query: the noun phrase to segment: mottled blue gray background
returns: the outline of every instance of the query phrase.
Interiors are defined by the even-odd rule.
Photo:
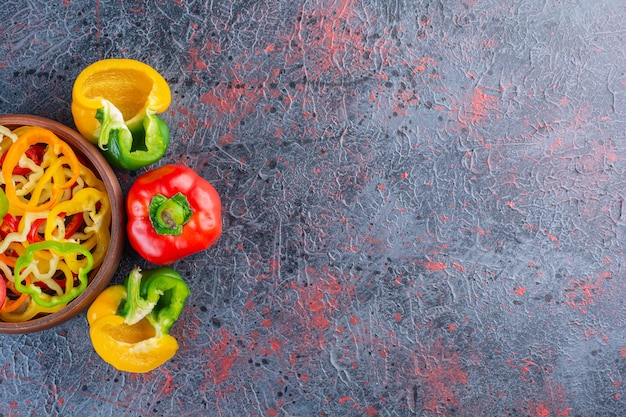
[[[421,416],[593,417],[626,415],[625,220],[623,216],[626,177],[626,8],[623,1],[551,0],[304,0],[7,1],[0,8],[0,113],[31,113],[73,126],[70,109],[72,82],[82,69],[99,58],[128,57],[146,62],[162,73],[172,87],[173,103],[163,116],[172,130],[172,144],[161,164],[174,162],[190,166],[214,184],[222,198],[224,234],[215,247],[174,264],[194,290],[173,332],[181,346],[176,358],[151,373],[135,375],[119,372],[100,360],[91,347],[84,314],[57,328],[35,334],[0,336],[0,416]],[[120,282],[133,266],[150,267],[129,249],[113,282]],[[117,171],[124,191],[140,172]]]

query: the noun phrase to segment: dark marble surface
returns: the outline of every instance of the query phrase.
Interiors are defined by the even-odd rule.
[[[291,0],[27,1],[7,0],[0,9],[0,113],[31,113],[73,125],[70,109],[72,82],[82,68],[101,58],[127,57],[145,61],[162,73],[172,87],[173,103],[163,116],[171,127],[173,142],[161,164],[177,161],[193,168],[214,184],[223,199],[224,234],[215,247],[174,264],[194,290],[173,333],[181,343],[177,357],[152,373],[136,375],[118,372],[93,353],[84,314],[57,328],[36,334],[0,336],[0,416],[483,416],[584,417],[626,415],[625,222],[623,215],[626,180],[626,9],[622,1],[548,0],[464,0]],[[119,282],[133,265],[149,266],[129,249],[113,282]],[[118,172],[125,191],[138,173]]]

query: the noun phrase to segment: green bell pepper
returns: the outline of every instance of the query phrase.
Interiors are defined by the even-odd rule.
[[[136,266],[126,278],[127,297],[118,308],[117,315],[124,317],[127,324],[132,325],[145,318],[152,324],[158,334],[166,334],[182,312],[186,299],[190,293],[189,288],[179,273],[169,267],[164,267],[143,271]]]
[[[16,261],[14,269],[15,273],[15,280],[14,284],[17,291],[31,295],[33,301],[40,306],[46,308],[51,308],[68,303],[80,295],[86,288],[88,284],[88,273],[92,270],[94,263],[93,256],[89,250],[77,243],[67,241],[63,242],[46,240],[41,242],[32,243],[26,247],[25,251]],[[52,275],[58,270],[62,271],[65,276],[64,293],[53,295],[45,293],[37,283],[52,283]],[[22,274],[25,270],[38,280],[33,279],[23,284]],[[40,262],[49,264],[47,268],[38,268]],[[74,274],[78,280],[78,285],[74,286]]]
[[[151,111],[147,110],[141,122],[132,127],[127,125],[121,112],[110,102],[103,100],[104,106],[97,110],[95,117],[100,122],[101,127],[98,139],[98,145],[108,162],[115,167],[131,170],[135,170],[149,165],[159,160],[168,149],[170,137],[169,128],[166,122]]]

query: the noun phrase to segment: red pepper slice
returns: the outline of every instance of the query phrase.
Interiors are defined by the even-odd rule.
[[[219,195],[212,185],[190,168],[175,164],[169,164],[147,172],[136,178],[128,193],[126,206],[128,218],[127,228],[129,241],[132,247],[146,260],[157,265],[167,265],[187,256],[207,249],[219,239],[222,231],[221,206]]]
[[[0,225],[0,236],[4,239],[8,234],[13,232],[17,232],[19,225],[20,217],[16,217],[10,214],[6,214],[3,218],[2,222]]]
[[[41,165],[46,149],[46,145],[42,144],[33,144],[26,150],[25,155],[38,165]],[[16,166],[13,170],[13,175],[26,175],[30,173],[31,169],[19,166]],[[8,152],[4,152],[0,158],[0,166],[2,166]]]
[[[75,214],[71,216],[69,221],[65,224],[65,238],[67,239],[71,237],[75,233],[80,230],[83,224],[84,217],[82,212]]]
[[[32,160],[37,165],[41,165],[48,145],[40,144],[33,144],[26,150],[25,155]]]
[[[32,222],[31,227],[27,235],[27,241],[30,243],[40,242],[46,239],[41,235],[40,235],[38,231],[41,226],[46,222],[46,218],[39,218],[41,219],[37,219]]]
[[[64,276],[61,278],[52,278],[65,292],[66,279]],[[50,288],[46,283],[42,282],[36,282],[34,285],[41,288],[43,290],[49,290]]]

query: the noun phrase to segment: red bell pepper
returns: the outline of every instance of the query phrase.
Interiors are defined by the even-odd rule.
[[[127,226],[128,238],[131,245],[145,260],[157,265],[167,265],[190,255],[207,249],[219,239],[222,230],[221,207],[219,195],[212,185],[190,168],[176,164],[169,164],[142,174],[135,180],[128,193],[126,206],[128,221]]]

